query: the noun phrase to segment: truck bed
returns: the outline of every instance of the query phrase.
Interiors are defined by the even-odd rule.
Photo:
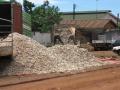
[[[94,44],[101,43],[112,43],[112,40],[92,40],[93,45]]]
[[[92,46],[93,46],[95,50],[102,50],[100,49],[105,50],[113,48],[112,47],[112,40],[92,40]]]

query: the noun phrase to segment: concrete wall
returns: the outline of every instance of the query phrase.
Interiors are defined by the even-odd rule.
[[[39,42],[39,43],[44,45],[47,46],[51,44],[51,33],[43,33],[37,32],[33,32],[33,39]]]

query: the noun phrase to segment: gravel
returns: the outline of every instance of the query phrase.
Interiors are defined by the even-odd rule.
[[[85,68],[90,68],[96,66],[100,66],[105,65],[110,63],[104,63],[100,61],[97,61],[95,57],[89,52],[86,49],[80,48],[74,45],[58,45],[48,48],[40,44],[36,41],[28,37],[17,33],[13,33],[14,53],[14,59],[6,68],[1,74],[3,75],[7,75],[30,74],[35,73],[40,74],[44,73],[61,72],[69,72],[72,70],[82,70],[80,71],[87,69]],[[12,35],[10,35],[4,40],[9,40],[10,38],[8,37]]]

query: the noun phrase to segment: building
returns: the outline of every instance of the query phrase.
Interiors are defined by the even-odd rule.
[[[110,10],[99,10],[97,11],[76,11],[75,13],[71,12],[60,12],[62,13],[62,17],[63,19],[60,23],[60,24],[56,26],[56,28],[55,33],[59,33],[63,39],[65,43],[66,42],[67,44],[68,39],[72,33],[70,30],[71,27],[74,27],[75,29],[75,38],[78,39],[84,43],[88,42],[92,42],[92,40],[97,40],[99,38],[98,35],[102,35],[103,34],[107,31],[115,30],[118,26],[118,22],[120,21],[116,16],[112,14]]]
[[[74,27],[75,29],[75,37],[76,39],[81,41],[83,43],[92,42],[92,40],[96,40],[98,39],[98,35],[101,35],[108,31],[110,31],[115,30],[117,26],[116,23],[115,24],[112,20],[106,19],[99,19],[95,20],[62,20],[58,26],[56,26],[56,33],[59,33],[62,38],[63,38],[64,42],[67,42],[69,37],[71,36],[69,35],[72,35],[71,29],[69,28]]]

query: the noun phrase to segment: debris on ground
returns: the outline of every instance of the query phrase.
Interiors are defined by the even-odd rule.
[[[94,51],[94,47],[90,44],[80,44],[80,47],[83,48],[87,49],[89,51]]]
[[[85,49],[77,47],[78,46],[72,45],[58,45],[48,48],[40,44],[36,41],[28,37],[17,33],[13,33],[13,45],[14,43],[13,49],[14,55],[14,59],[6,68],[3,72],[0,73],[3,75],[11,75],[26,74],[30,74],[35,73],[40,74],[44,73],[61,72],[69,72],[72,70],[84,70],[88,68],[97,67],[109,64],[111,63],[105,62],[101,62],[103,61],[96,60],[96,57]],[[4,40],[9,40],[10,37],[8,37],[12,35],[11,34]]]
[[[98,58],[97,60],[105,62],[109,62],[115,64],[120,64],[120,60],[116,58],[112,57],[108,57],[104,58]]]

